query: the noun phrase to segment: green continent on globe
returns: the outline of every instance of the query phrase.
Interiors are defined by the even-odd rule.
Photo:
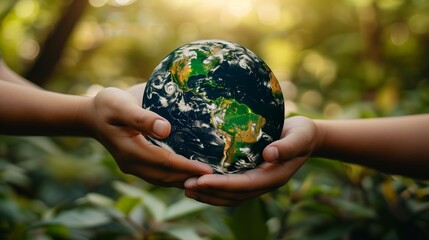
[[[201,49],[195,49],[196,56],[188,57],[176,56],[172,63],[171,70],[173,81],[177,83],[184,91],[189,90],[187,83],[188,79],[192,76],[202,75],[207,77],[209,73],[213,68],[217,66],[221,59],[218,57],[213,56],[222,49],[218,48],[213,48],[205,50]]]
[[[252,112],[250,108],[244,104],[242,104],[233,99],[227,99],[220,97],[214,101],[217,107],[211,114],[211,122],[219,133],[225,137],[225,145],[221,162],[221,167],[225,170],[237,159],[244,156],[247,152],[250,145],[258,141],[261,136],[261,130],[264,126],[266,121],[265,118]]]
[[[221,162],[221,167],[226,171],[229,165],[241,157],[245,156],[246,152],[251,144],[255,143],[261,135],[261,130],[265,124],[265,118],[256,114],[247,106],[238,102],[233,99],[226,99],[222,97],[213,100],[203,98],[207,103],[213,103],[217,106],[211,115],[211,122],[215,128],[225,139],[225,145]],[[204,50],[196,49],[194,58],[180,58],[173,60],[171,71],[173,81],[177,83],[182,90],[187,91],[191,91],[198,95],[197,89],[199,86],[190,89],[187,83],[188,79],[192,76],[202,75],[208,77],[209,72],[220,62],[220,57],[215,55],[222,49],[218,48]],[[269,80],[273,87],[273,94],[281,90],[276,79],[272,73]],[[207,80],[201,84],[217,87],[217,84],[213,81]]]
[[[190,159],[206,163],[210,165],[216,173],[240,173],[254,168],[263,161],[262,156],[263,149],[272,142],[279,139],[284,119],[284,102],[281,88],[276,78],[268,66],[255,54],[249,50],[237,44],[220,40],[204,40],[190,43],[178,48],[165,57],[155,69],[147,83],[143,98],[143,107],[160,115],[169,121],[172,127],[170,135],[164,139],[147,138],[155,144]]]

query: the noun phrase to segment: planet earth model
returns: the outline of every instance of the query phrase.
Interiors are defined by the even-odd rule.
[[[284,101],[280,85],[270,68],[255,54],[248,49],[235,43],[218,40],[203,40],[189,43],[171,52],[155,69],[147,83],[143,98],[143,107],[161,115],[171,123],[172,127],[169,137],[161,140],[148,137],[155,144],[190,159],[208,163],[213,169],[215,173],[240,173],[254,168],[263,161],[262,152],[267,145],[280,137],[284,119]]]

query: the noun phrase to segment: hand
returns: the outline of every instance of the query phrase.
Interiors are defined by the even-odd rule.
[[[225,206],[232,206],[237,205],[247,200],[258,196],[275,189],[285,184],[302,165],[314,150],[318,144],[316,127],[313,121],[304,117],[292,117],[285,120],[284,126],[280,140],[274,142],[265,148],[263,154],[265,162],[254,169],[245,172],[241,174],[229,174],[225,175],[211,174],[201,176],[188,179],[185,183],[185,195],[198,201],[214,205]]]
[[[144,137],[149,136],[156,138],[166,138],[172,129],[168,121],[156,114],[141,107],[141,103],[131,93],[137,91],[132,91],[128,92],[114,88],[106,88],[99,93],[96,97],[91,100],[87,112],[89,119],[89,129],[93,129],[94,137],[105,146],[114,158],[122,171],[139,177],[152,184],[170,187],[179,187],[183,188],[184,183],[188,178],[205,174],[212,173],[210,166],[196,161],[192,161],[163,149],[153,144]],[[143,91],[138,92],[142,95]]]

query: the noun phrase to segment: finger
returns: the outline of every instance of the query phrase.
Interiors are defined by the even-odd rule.
[[[209,172],[211,173],[211,168],[203,164],[201,169],[193,167],[202,163],[196,162],[192,162],[196,165],[190,167],[183,171],[157,164],[147,163],[142,163],[140,159],[129,158],[122,161],[117,161],[120,168],[124,173],[131,174],[140,178],[150,183],[162,186],[171,187],[177,187],[184,188],[184,183],[187,179],[200,176]],[[189,160],[185,160],[187,161],[193,163]],[[120,159],[119,157],[114,159]]]
[[[227,200],[238,202],[244,201],[264,194],[271,191],[275,189],[275,188],[270,186],[265,188],[249,192],[242,192],[224,191],[211,188],[211,189],[200,188],[196,188],[192,189],[187,187],[185,181],[185,189],[191,191],[196,195],[203,195],[210,196],[216,198],[221,198]]]
[[[222,205],[229,205],[239,203],[255,197],[259,196],[276,189],[286,183],[292,175],[302,164],[297,159],[298,165],[294,170],[289,173],[285,172],[285,175],[277,179],[273,174],[267,175],[263,178],[271,178],[271,180],[264,182],[258,176],[252,177],[247,177],[247,182],[243,174],[235,174],[222,176],[216,175],[207,175],[203,176],[198,179],[196,178],[188,179],[185,183],[185,189],[193,193],[190,196],[200,201],[211,204]],[[264,164],[263,168],[270,172],[270,164]],[[237,179],[243,179],[243,182],[237,181]],[[282,165],[291,165],[289,163]],[[281,170],[278,166],[277,169]]]
[[[267,162],[274,163],[278,161],[279,157],[279,151],[277,146],[273,145],[268,145],[263,151],[263,159]]]
[[[190,190],[185,190],[185,196],[186,196],[200,202],[205,203],[216,206],[236,206],[242,203],[242,201],[236,201],[227,199],[220,197],[213,196],[202,193],[200,193]]]
[[[135,165],[148,165],[170,171],[186,173],[193,176],[207,174],[212,173],[212,168],[208,165],[204,163],[196,161],[190,160],[182,156],[166,150],[155,145],[146,140],[143,136],[140,135],[130,139],[123,139],[120,144],[123,144],[124,149],[128,147],[127,156],[123,156],[124,160],[131,159]]]
[[[124,118],[123,120],[125,124],[139,131],[145,135],[151,136],[155,138],[161,139],[165,138],[169,135],[171,130],[171,126],[169,122],[154,112],[143,109],[137,105],[130,105],[123,108],[123,114]]]
[[[196,194],[203,194],[226,199],[233,201],[241,201],[258,196],[262,194],[271,190],[273,190],[271,186],[258,190],[253,191],[248,193],[230,191],[226,191],[220,190],[213,188],[209,188],[199,187],[198,184],[198,178],[194,177],[186,180],[184,184],[185,189],[193,192]]]
[[[166,119],[151,111],[142,108],[140,103],[128,92],[113,88],[104,89],[99,98],[104,102],[106,106],[110,106],[111,125],[128,126],[146,135],[149,135],[156,138],[164,138],[168,136],[171,130],[170,123]]]
[[[287,135],[283,138],[279,140],[272,143],[265,148],[263,152],[263,157],[265,161],[273,163],[280,161],[286,161],[296,157],[305,155],[309,154],[309,147],[311,140],[306,138],[306,134],[301,134],[298,130]]]
[[[184,187],[187,189],[194,190],[198,188],[198,178],[194,177],[192,178],[188,178],[184,183]]]
[[[152,184],[159,185],[157,186],[171,187],[184,188],[184,182],[189,178],[194,176],[187,173],[172,173],[172,171],[164,170],[160,169],[156,167],[146,166],[131,166],[129,174],[139,177],[144,180]]]
[[[290,161],[279,164],[271,163],[263,163],[256,168],[241,174],[218,175],[214,174],[203,175],[197,180],[198,188],[213,189],[217,190],[241,193],[247,193],[269,188],[274,189],[284,185],[299,168],[304,162],[305,158],[297,158]]]
[[[228,191],[239,192],[252,192],[260,189],[264,189],[268,186],[278,187],[278,185],[282,185],[285,180],[283,180],[287,172],[285,165],[277,164],[263,163],[256,168],[241,174],[231,174],[217,181],[212,175],[208,175],[204,178],[200,178],[199,185],[208,187],[217,188]]]

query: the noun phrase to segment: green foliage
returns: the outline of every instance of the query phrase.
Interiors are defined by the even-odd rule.
[[[257,199],[255,200],[251,200],[238,207],[234,212],[230,220],[229,225],[234,236],[234,239],[241,240],[260,240],[267,239],[268,233],[268,228],[266,224],[267,219],[267,215],[262,202]]]
[[[74,94],[93,94],[102,86],[127,87],[146,80],[154,68],[167,53],[189,41],[213,38],[235,41],[251,49],[264,59],[279,79],[286,99],[286,113],[325,118],[362,118],[423,113],[429,112],[428,44],[429,30],[429,0],[345,0],[341,1],[293,0],[287,1],[265,0],[242,1],[238,0],[201,1],[159,0],[137,1],[89,0],[91,5],[77,26],[47,87],[52,90]],[[238,239],[429,239],[429,185],[425,182],[387,175],[368,169],[324,159],[310,159],[285,186],[235,208],[212,207],[185,198],[181,190],[159,188],[120,172],[112,157],[95,141],[87,139],[34,137],[30,138],[0,136],[0,239],[196,239],[232,240]],[[0,0],[0,48],[3,58],[13,69],[22,74],[35,62],[44,42],[69,1]]]

